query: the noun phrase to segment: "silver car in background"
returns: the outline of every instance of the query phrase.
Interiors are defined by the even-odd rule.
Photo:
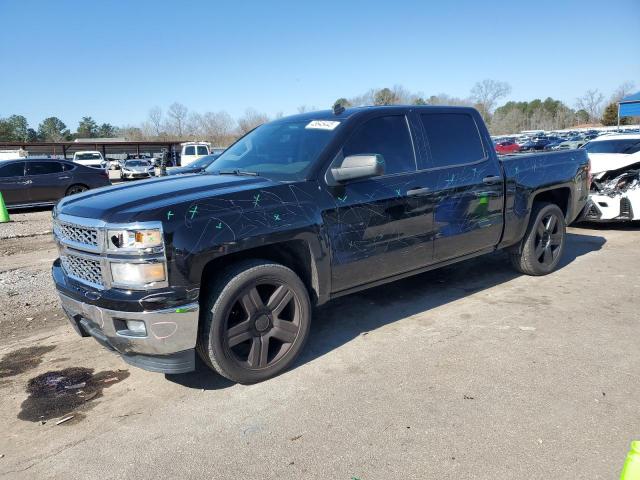
[[[122,163],[120,171],[120,178],[123,180],[127,179],[146,178],[155,177],[155,168],[151,162],[145,160],[135,159],[133,160],[127,160]]]

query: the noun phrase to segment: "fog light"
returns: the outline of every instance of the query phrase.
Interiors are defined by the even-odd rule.
[[[131,332],[140,335],[146,335],[146,329],[145,324],[143,321],[133,320],[127,320],[126,323],[127,329]]]

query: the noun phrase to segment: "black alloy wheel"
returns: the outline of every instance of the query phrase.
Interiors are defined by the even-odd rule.
[[[535,253],[536,260],[542,265],[548,266],[553,264],[559,254],[563,242],[564,234],[562,230],[561,225],[556,212],[550,212],[541,219],[536,228]]]
[[[535,202],[530,215],[529,225],[521,242],[510,249],[510,258],[513,266],[522,273],[530,275],[547,275],[556,269],[564,251],[566,236],[566,226],[564,213],[557,204],[546,202]]]
[[[224,343],[234,361],[241,367],[254,370],[267,368],[276,364],[290,349],[300,332],[300,316],[301,308],[293,292],[288,286],[274,282],[250,284],[235,300],[228,314],[225,329]]]
[[[204,280],[200,298],[201,314],[197,350],[204,363],[228,379],[241,383],[253,383],[265,380],[281,373],[293,363],[303,347],[308,336],[311,319],[311,305],[307,288],[295,272],[286,266],[268,260],[252,259],[240,261],[212,274]]]

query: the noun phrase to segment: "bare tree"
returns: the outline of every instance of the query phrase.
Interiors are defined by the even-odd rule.
[[[151,125],[154,134],[158,137],[161,135],[162,129],[162,110],[159,106],[155,106],[149,110],[148,115],[149,122]]]
[[[303,113],[310,112],[318,110],[316,106],[314,106],[300,105],[297,109],[298,113]]]
[[[170,105],[167,113],[171,120],[171,125],[175,134],[176,135],[181,138],[184,134],[185,124],[187,117],[188,111],[187,107],[177,102],[175,102]]]
[[[222,147],[230,144],[234,138],[235,123],[231,116],[226,111],[221,111],[219,112],[206,112],[201,117],[201,128],[202,136],[213,143],[216,146]]]
[[[635,88],[635,83],[631,81],[626,81],[619,86],[615,91],[612,97],[611,101],[615,103],[619,102],[620,100],[633,92]]]
[[[238,126],[239,134],[243,135],[247,133],[256,127],[260,125],[269,121],[269,118],[266,114],[258,112],[255,110],[250,108],[245,111],[245,115],[237,120]]]
[[[577,99],[576,104],[577,108],[585,110],[589,115],[590,122],[598,122],[601,116],[602,104],[604,96],[599,90],[595,89],[593,90],[589,90],[582,96]]]
[[[511,92],[511,88],[509,84],[505,82],[489,79],[485,79],[475,84],[471,91],[471,98],[476,104],[485,121],[488,121],[496,105],[498,100],[506,96]]]
[[[470,106],[473,104],[471,100],[458,98],[459,97],[453,97],[447,94],[443,93],[439,93],[438,95],[433,95],[428,98],[426,102],[429,105],[439,105],[462,106]]]

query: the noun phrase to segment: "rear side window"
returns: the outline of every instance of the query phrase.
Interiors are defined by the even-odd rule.
[[[197,154],[200,155],[208,155],[208,152],[206,147],[204,146],[198,146],[197,149]]]
[[[368,121],[359,127],[349,139],[343,148],[344,157],[360,154],[380,154],[384,157],[385,174],[391,174],[414,171],[416,170],[416,166],[411,139],[406,120],[403,115],[376,118]]]
[[[185,147],[185,155],[195,155],[195,147],[193,146],[189,146]]]
[[[24,176],[25,162],[13,162],[0,167],[0,177],[8,178]]]
[[[70,163],[62,163],[63,170],[66,171],[71,171],[75,169],[76,167],[77,166]]]
[[[476,124],[471,115],[462,113],[439,113],[437,114],[421,114],[421,119],[429,144],[431,156],[431,167],[440,167],[471,163],[484,159],[486,156]]]
[[[27,165],[27,175],[39,175],[59,173],[63,171],[61,163],[55,162],[29,162]]]

